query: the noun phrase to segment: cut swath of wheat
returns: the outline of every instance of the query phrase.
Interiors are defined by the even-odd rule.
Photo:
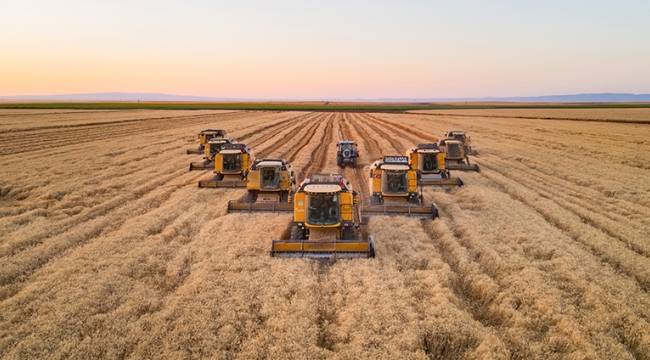
[[[610,120],[649,119],[648,109],[594,110],[471,110],[418,112],[413,114],[203,111],[1,111],[0,126],[0,356],[30,358],[48,357],[283,357],[287,353],[294,357],[473,358],[644,358],[650,351],[649,311],[650,263],[650,128],[643,124],[606,122]],[[264,179],[264,165],[283,167],[272,159],[285,160],[297,183],[314,173],[341,174],[370,206],[373,183],[368,181],[375,160],[404,154],[451,129],[466,129],[478,154],[469,158],[481,172],[451,170],[451,177],[462,177],[463,186],[424,187],[421,193],[423,204],[435,204],[440,218],[425,221],[403,216],[369,216],[361,240],[373,236],[375,257],[328,262],[270,257],[271,239],[286,239],[293,216],[290,212],[229,213],[229,200],[247,201],[247,188],[197,188],[198,182],[212,176],[210,170],[188,171],[188,162],[200,162],[200,155],[186,155],[186,150],[197,146],[196,134],[203,128],[226,129],[227,136],[247,146],[255,159],[269,159],[269,164],[259,164],[259,179]],[[356,166],[337,167],[340,140],[355,141]]]

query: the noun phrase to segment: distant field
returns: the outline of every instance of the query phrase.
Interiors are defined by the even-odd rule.
[[[193,110],[197,109],[208,110],[240,110],[293,111],[347,111],[370,112],[400,112],[412,110],[459,109],[549,109],[554,108],[563,109],[636,108],[650,108],[650,103],[391,103],[369,102],[255,102],[212,103],[198,102],[64,102],[52,102],[4,103],[0,102],[0,109],[115,109],[152,109]]]
[[[648,359],[650,344],[650,124],[571,121],[562,119],[645,120],[647,109],[467,111],[444,114],[247,111],[116,110],[54,111],[0,110],[0,358],[157,358],[288,359]],[[342,172],[365,198],[369,163],[385,154],[402,154],[414,144],[431,141],[449,129],[467,129],[479,154],[471,159],[482,167],[480,173],[453,172],[467,184],[462,189],[424,189],[424,198],[437,204],[442,216],[432,222],[398,217],[372,217],[368,225],[377,242],[377,258],[323,262],[269,257],[271,240],[280,237],[292,217],[287,214],[226,214],[227,200],[244,197],[245,189],[199,189],[196,183],[210,172],[188,172],[188,163],[201,159],[184,151],[196,147],[196,132],[205,127],[222,127],[236,140],[247,143],[257,157],[277,157],[289,160],[300,179],[314,172]],[[357,140],[361,154],[358,169],[339,170],[335,163],[335,143],[341,138]]]
[[[413,113],[430,114],[430,115],[448,117],[448,116],[473,118],[482,117],[518,119],[547,120],[572,120],[581,121],[638,123],[643,124],[647,123],[650,124],[650,108],[610,108],[592,109],[564,108],[562,109],[552,108],[546,109],[485,109],[477,110],[473,109],[439,110],[421,110],[413,111]]]

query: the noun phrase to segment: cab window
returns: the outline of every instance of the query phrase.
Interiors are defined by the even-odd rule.
[[[309,195],[308,222],[309,224],[318,225],[333,225],[339,223],[339,201],[337,193],[317,193]]]
[[[423,156],[422,170],[425,171],[432,171],[437,170],[438,166],[437,162],[437,158],[435,153],[424,153]]]
[[[261,184],[263,188],[276,188],[279,186],[280,176],[280,172],[278,167],[265,167],[261,169]]]
[[[223,169],[226,171],[236,171],[241,170],[241,155],[242,154],[239,153],[235,154],[223,154]]]
[[[400,172],[386,171],[385,174],[384,192],[391,193],[403,193],[408,191],[407,186],[407,172]]]

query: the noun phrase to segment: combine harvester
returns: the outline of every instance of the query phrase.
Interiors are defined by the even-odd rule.
[[[228,212],[289,212],[293,211],[293,205],[290,201],[296,183],[294,173],[290,164],[283,160],[279,159],[256,159],[253,164],[247,176],[247,181],[246,185],[248,192],[245,200],[230,200],[228,203]]]
[[[423,204],[423,198],[418,178],[417,170],[411,168],[408,156],[384,156],[383,159],[375,161],[370,168],[370,178],[371,204],[362,208],[362,215],[394,215],[409,216],[434,219],[438,216],[438,210],[434,204],[427,205]]]
[[[451,138],[446,138],[439,141],[439,148],[446,153],[446,168],[450,170],[475,171],[480,171],[478,164],[470,164],[468,153],[468,148],[463,141]]]
[[[439,185],[464,186],[463,181],[457,177],[451,177],[451,172],[446,167],[445,153],[441,151],[436,143],[427,143],[425,144],[419,144],[408,151],[409,164],[412,169],[416,170],[419,175],[419,181],[421,185]]]
[[[230,187],[246,187],[246,179],[249,169],[249,165],[251,157],[251,152],[245,144],[235,143],[223,145],[221,150],[214,156],[214,171],[215,175],[212,179],[199,181],[198,186],[202,188],[207,187],[211,188]]]
[[[199,132],[198,137],[199,141],[199,145],[197,149],[187,149],[186,152],[188,154],[200,154],[204,153],[205,146],[210,139],[216,137],[226,137],[226,131],[222,129],[204,129]]]
[[[191,162],[189,169],[190,171],[199,170],[206,170],[214,168],[214,158],[219,151],[220,151],[224,144],[230,144],[235,142],[232,138],[219,137],[210,139],[204,147],[204,160],[200,162]]]
[[[315,174],[302,182],[294,196],[293,207],[293,219],[289,239],[272,241],[270,256],[291,257],[303,257],[320,259],[351,258],[371,258],[375,256],[375,245],[372,237],[365,235],[366,231],[362,228],[357,193],[353,191],[349,182],[339,174]]]
[[[476,155],[479,153],[471,147],[471,137],[466,134],[465,131],[457,130],[452,130],[445,133],[444,138],[448,139],[457,140],[463,143],[467,155]]]

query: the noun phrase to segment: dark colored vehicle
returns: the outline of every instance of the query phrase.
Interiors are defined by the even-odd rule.
[[[337,143],[337,164],[339,167],[343,167],[347,166],[356,167],[357,163],[358,153],[357,144],[353,141],[346,140],[342,140]]]

